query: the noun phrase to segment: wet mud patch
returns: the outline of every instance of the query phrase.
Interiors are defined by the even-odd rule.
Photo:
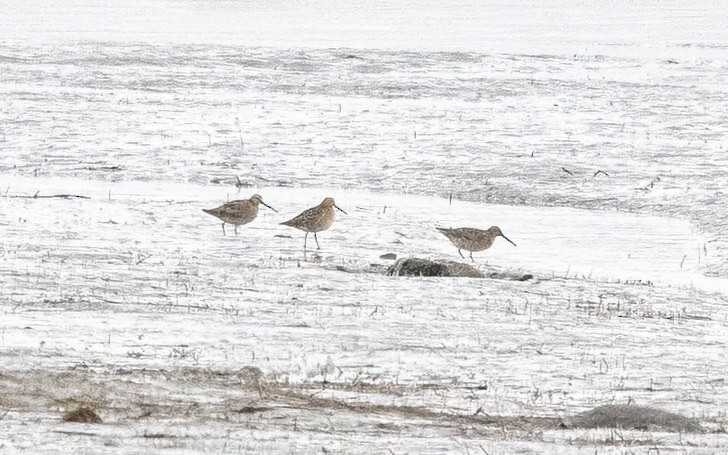
[[[213,370],[198,368],[136,369],[121,377],[114,371],[72,369],[30,373],[16,372],[3,376],[1,385],[17,392],[11,411],[27,415],[37,412],[65,398],[61,378],[70,378],[79,385],[93,383],[104,390],[106,409],[110,421],[138,427],[135,444],[144,446],[143,440],[163,437],[176,438],[184,435],[170,432],[167,423],[184,421],[192,432],[215,425],[234,428],[240,425],[285,428],[295,431],[309,429],[335,421],[340,431],[350,431],[355,426],[362,431],[378,435],[391,431],[417,434],[423,428],[440,438],[466,433],[474,437],[499,437],[505,433],[525,441],[542,441],[546,431],[553,437],[572,430],[610,428],[639,431],[633,435],[625,435],[624,444],[639,443],[652,432],[677,433],[705,433],[705,429],[698,420],[650,407],[619,405],[602,406],[572,417],[564,417],[554,414],[490,414],[479,409],[474,412],[465,412],[458,408],[410,404],[406,401],[393,401],[391,397],[425,392],[416,386],[405,387],[394,384],[373,384],[369,387],[347,382],[325,384],[317,381],[297,383],[282,382],[275,373],[265,374],[259,368],[247,366],[237,370]],[[61,418],[63,422],[102,423],[94,406],[76,405]],[[40,383],[57,385],[27,392],[24,385]]]

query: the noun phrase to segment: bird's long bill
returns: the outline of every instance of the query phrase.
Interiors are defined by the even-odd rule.
[[[504,235],[501,232],[501,236],[506,240],[515,246],[517,246],[516,244]]]
[[[336,205],[334,205],[334,207],[343,213],[347,215],[348,215],[347,212],[346,212],[342,209]]]
[[[266,202],[261,201],[261,202],[263,205],[277,213],[280,213],[277,210],[265,203]]]

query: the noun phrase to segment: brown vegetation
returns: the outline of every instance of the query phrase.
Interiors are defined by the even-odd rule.
[[[673,413],[650,407],[629,405],[604,405],[580,414],[569,420],[567,426],[574,428],[611,428],[630,429],[648,431],[681,432],[703,432],[704,430],[698,421]]]
[[[67,411],[62,417],[62,421],[67,422],[90,423],[98,424],[102,423],[102,420],[94,410],[89,407],[83,406]]]

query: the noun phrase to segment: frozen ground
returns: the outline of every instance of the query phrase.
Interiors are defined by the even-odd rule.
[[[640,9],[625,1],[607,11],[581,1],[563,17],[554,14],[564,2],[488,8],[454,2],[444,14],[460,20],[444,26],[437,5],[386,2],[369,6],[372,17],[353,19],[361,6],[352,2],[297,4],[305,19],[285,22],[293,5],[266,6],[256,2],[145,2],[125,8],[67,1],[41,7],[30,2],[2,2],[0,61],[0,444],[5,450],[100,452],[195,451],[237,452],[534,453],[724,453],[728,372],[728,177],[728,72],[726,10],[716,3],[648,2]],[[397,278],[380,275],[381,253],[457,259],[457,251],[433,227],[498,224],[519,247],[503,242],[476,256],[478,267],[520,269],[537,275],[531,282],[460,279]],[[561,429],[560,419],[602,404],[629,402],[654,406],[700,419],[710,433],[692,434]],[[323,251],[303,257],[301,233],[276,224],[331,195],[348,212],[320,237]],[[219,223],[200,210],[258,192],[281,213],[262,211],[237,237],[223,237]],[[62,412],[80,404],[92,405],[106,422],[101,425],[60,423]],[[402,41],[377,32],[382,17],[399,24]],[[277,18],[296,30],[276,34]],[[233,24],[246,20],[250,26],[234,33]],[[42,198],[68,193],[89,198]]]

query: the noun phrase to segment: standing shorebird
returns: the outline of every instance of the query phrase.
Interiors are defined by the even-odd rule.
[[[474,262],[472,253],[485,250],[491,247],[496,237],[500,236],[515,246],[517,245],[505,236],[498,226],[493,226],[488,229],[484,230],[473,228],[459,228],[453,229],[439,228],[435,228],[443,233],[458,249],[460,255],[464,260],[461,250],[465,250],[470,252],[470,259]]]
[[[203,209],[204,212],[214,216],[223,221],[222,228],[225,236],[225,223],[234,224],[235,235],[237,235],[237,229],[239,225],[243,225],[248,223],[255,219],[258,213],[259,205],[262,204],[277,213],[277,211],[263,201],[260,195],[255,194],[248,199],[231,201],[213,209]]]
[[[335,217],[335,208],[345,214],[347,213],[336,205],[333,198],[327,197],[317,206],[308,209],[292,219],[281,223],[280,224],[296,228],[306,232],[304,239],[304,251],[306,251],[307,239],[307,234],[313,231],[317,246],[317,249],[320,249],[316,233],[328,229],[332,224]]]

